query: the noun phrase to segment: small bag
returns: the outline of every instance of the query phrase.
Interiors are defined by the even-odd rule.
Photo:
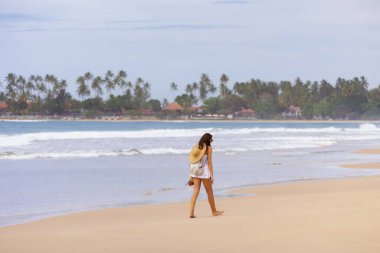
[[[189,165],[190,173],[197,176],[201,175],[203,172],[204,163],[203,165],[202,163],[202,159],[196,163],[189,163]]]
[[[187,183],[186,184],[186,185],[191,186],[195,185],[194,184],[193,178],[191,177],[190,177]]]

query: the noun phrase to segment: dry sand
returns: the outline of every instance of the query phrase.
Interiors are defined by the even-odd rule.
[[[237,252],[294,253],[298,252],[313,253],[353,253],[380,252],[380,176],[372,177],[317,181],[307,181],[259,187],[239,190],[239,193],[252,193],[256,196],[222,199],[217,199],[217,206],[226,212],[224,216],[211,217],[207,201],[201,201],[197,203],[196,211],[197,219],[187,219],[188,203],[167,204],[102,210],[72,214],[19,225],[0,228],[0,253],[8,253],[79,252],[84,253],[111,252],[115,253],[144,252]]]

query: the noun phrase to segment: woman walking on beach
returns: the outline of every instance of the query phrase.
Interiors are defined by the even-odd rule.
[[[223,215],[224,211],[218,211],[215,206],[215,204],[213,192],[212,185],[214,181],[213,173],[212,154],[212,150],[211,143],[213,140],[211,134],[207,133],[200,138],[199,142],[195,145],[191,151],[189,156],[189,160],[190,164],[194,164],[199,163],[201,169],[196,171],[194,169],[190,174],[191,179],[190,179],[188,184],[194,186],[194,191],[190,203],[190,211],[189,218],[197,218],[194,214],[195,205],[200,189],[202,181],[208,196],[208,201],[210,205],[213,216]]]

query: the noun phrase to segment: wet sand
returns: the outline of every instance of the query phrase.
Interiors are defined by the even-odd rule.
[[[345,164],[340,167],[355,169],[380,169],[380,155],[379,158],[379,162],[353,164]],[[361,149],[363,150],[358,150],[353,153],[359,154],[363,154],[370,155],[372,154],[375,155],[379,155],[380,153],[380,149]]]

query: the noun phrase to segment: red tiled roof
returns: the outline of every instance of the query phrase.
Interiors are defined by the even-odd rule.
[[[254,110],[250,108],[246,109],[244,108],[240,110],[240,113],[255,113],[255,110]]]
[[[0,110],[5,109],[9,108],[8,107],[8,105],[4,102],[0,102]]]
[[[165,108],[164,106],[163,110],[174,111],[181,110],[181,112],[184,108],[182,106],[175,102],[171,102],[173,103],[169,103]]]

